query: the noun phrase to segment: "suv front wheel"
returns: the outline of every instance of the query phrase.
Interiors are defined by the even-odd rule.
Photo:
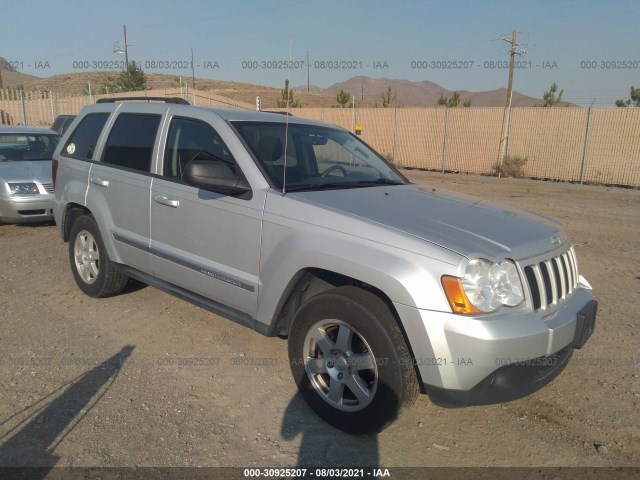
[[[352,433],[373,433],[381,431],[405,409],[413,403],[418,393],[418,386],[410,355],[402,334],[390,310],[382,300],[371,292],[350,286],[333,289],[309,299],[296,313],[289,335],[288,348],[292,373],[303,397],[319,416],[337,428]]]
[[[95,220],[91,215],[85,215],[78,218],[74,223],[71,230],[69,245],[69,258],[74,279],[81,290],[86,294],[93,297],[107,297],[121,292],[128,282],[129,278],[116,270],[108,255]]]

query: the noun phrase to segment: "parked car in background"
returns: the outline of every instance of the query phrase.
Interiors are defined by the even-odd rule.
[[[52,130],[28,127],[8,126],[0,126],[0,222],[13,223],[47,221],[53,219],[52,204],[54,190],[51,175],[51,158],[61,136]]]
[[[51,126],[51,130],[52,130],[62,135],[73,121],[76,115],[58,115]]]

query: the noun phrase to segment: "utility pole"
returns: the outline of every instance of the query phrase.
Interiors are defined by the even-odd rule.
[[[509,108],[511,104],[512,91],[513,85],[513,75],[515,63],[516,48],[518,45],[516,40],[517,36],[516,31],[513,31],[512,33],[510,53],[509,74],[506,105],[506,108]],[[502,41],[509,41],[503,38]]]
[[[306,52],[307,73],[307,92],[310,93],[310,70],[309,55],[309,51]]]
[[[128,69],[129,64],[128,57],[128,47],[127,34],[127,30],[126,25],[123,26],[124,30],[124,39],[125,59],[125,65]]]
[[[123,50],[119,47],[119,43],[118,41],[114,42],[113,49],[113,53],[116,54],[123,54],[124,52],[125,58],[125,70],[128,69],[129,65],[128,46],[127,33],[127,29],[126,25],[123,26],[124,34],[124,50]]]
[[[498,176],[501,177],[501,168],[504,157],[506,153],[506,147],[508,139],[508,131],[511,118],[511,112],[513,88],[513,77],[515,65],[515,54],[524,54],[524,51],[518,52],[516,50],[519,45],[517,42],[517,35],[516,31],[512,32],[511,41],[506,38],[500,38],[504,41],[510,43],[510,49],[509,74],[505,112],[503,116],[503,120],[502,135],[500,143],[498,162]]]

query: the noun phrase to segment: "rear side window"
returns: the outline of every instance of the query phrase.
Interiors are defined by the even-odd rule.
[[[101,162],[144,172],[150,172],[153,149],[161,117],[160,115],[129,114],[125,113],[118,116],[109,135]]]
[[[80,123],[70,137],[66,145],[62,150],[62,154],[66,156],[83,160],[91,160],[93,156],[98,139],[109,116],[109,113],[88,114]]]

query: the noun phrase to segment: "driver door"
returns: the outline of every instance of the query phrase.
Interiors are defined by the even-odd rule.
[[[181,178],[186,164],[193,159],[225,162],[241,175],[236,161],[218,133],[209,122],[191,118],[173,117],[169,126],[164,154],[162,176],[154,178],[151,191],[151,259],[154,275],[163,280],[249,315],[255,316],[257,303],[262,204],[256,195],[236,197],[204,190],[186,184]]]

